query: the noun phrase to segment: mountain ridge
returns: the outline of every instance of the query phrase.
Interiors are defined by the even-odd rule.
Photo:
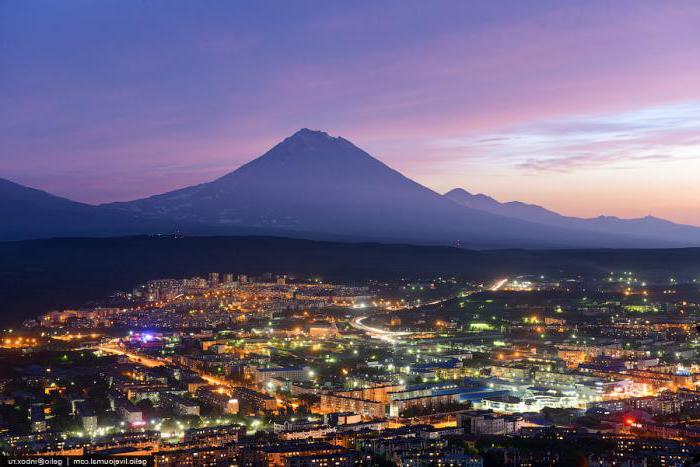
[[[0,218],[11,220],[0,224],[0,239],[27,239],[59,236],[84,235],[104,236],[143,233],[148,233],[163,228],[165,223],[131,217],[120,212],[70,200],[65,198],[53,195],[45,191],[27,187],[0,177]]]
[[[581,218],[563,215],[535,204],[530,204],[518,201],[500,202],[490,196],[481,194],[473,194],[462,188],[455,188],[445,193],[444,196],[462,205],[510,217],[562,227],[625,235],[633,233],[654,238],[662,238],[666,236],[672,236],[679,237],[685,241],[697,241],[700,228],[691,225],[679,224],[650,215],[637,218],[621,218],[617,216],[602,215],[589,218]]]

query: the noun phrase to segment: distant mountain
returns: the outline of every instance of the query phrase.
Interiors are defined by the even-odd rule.
[[[381,241],[397,241],[427,244],[448,244],[456,242],[473,247],[545,247],[618,246],[632,243],[638,246],[651,246],[651,243],[627,237],[595,234],[529,222],[459,205],[395,171],[343,138],[330,136],[324,132],[302,129],[274,147],[262,156],[217,180],[140,200],[107,205],[128,212],[153,217],[223,226],[250,226],[263,229],[271,228],[313,233],[312,238],[334,235]],[[671,241],[662,243],[667,246],[679,245]]]
[[[487,195],[483,194],[473,194],[461,188],[456,188],[444,194],[445,197],[461,205],[472,208],[512,218],[527,220],[532,222],[555,225],[558,223],[565,224],[565,217],[554,212],[537,205],[514,201],[502,203]]]
[[[109,236],[142,233],[177,232],[176,222],[150,219],[112,209],[84,204],[53,195],[43,191],[23,186],[5,179],[0,179],[0,240],[8,240],[76,236]]]
[[[700,245],[700,228],[693,226],[678,224],[651,216],[647,216],[643,218],[623,219],[612,216],[601,216],[594,218],[579,218],[562,215],[537,205],[514,201],[502,203],[489,196],[482,194],[473,194],[461,188],[456,188],[444,194],[445,197],[463,206],[512,218],[558,227],[617,235],[642,237],[660,241],[674,241],[691,245]]]
[[[263,155],[216,180],[139,200],[95,206],[79,203],[0,179],[0,240],[79,236],[107,236],[160,233],[180,233],[194,235],[269,235],[341,241],[367,241],[449,245],[454,244],[472,248],[658,248],[700,245],[700,229],[672,224],[658,219],[625,220],[606,218],[584,220],[564,217],[540,207],[521,203],[501,203],[487,196],[455,191],[443,196],[409,179],[344,139],[318,131],[302,129],[275,146]]]

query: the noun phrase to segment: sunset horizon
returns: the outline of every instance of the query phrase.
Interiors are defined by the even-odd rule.
[[[142,4],[64,2],[6,2],[2,7],[4,53],[0,86],[7,100],[0,113],[2,177],[70,199],[93,204],[131,200],[213,180],[253,159],[304,126],[343,136],[408,177],[440,193],[459,187],[504,201],[519,201],[540,205],[565,215],[589,218],[604,215],[633,218],[651,215],[680,223],[700,226],[700,192],[696,190],[694,173],[699,172],[700,72],[692,44],[698,42],[699,9],[692,3],[619,2],[500,4],[427,5],[418,2],[401,5],[359,3],[350,11],[323,2],[273,7],[212,3],[207,10],[176,2],[163,9],[157,2]]]

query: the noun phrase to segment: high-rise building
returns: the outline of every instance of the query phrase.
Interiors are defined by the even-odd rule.
[[[196,390],[197,397],[209,405],[217,408],[226,414],[237,414],[239,411],[239,402],[237,398],[234,398],[223,392],[219,392],[213,388],[203,387]]]
[[[42,432],[47,430],[47,426],[44,409],[44,404],[40,403],[33,403],[29,409],[30,430],[34,433]]]
[[[219,285],[219,273],[217,272],[213,272],[209,273],[209,284],[211,287],[215,287]]]

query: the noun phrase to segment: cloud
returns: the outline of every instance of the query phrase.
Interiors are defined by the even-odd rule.
[[[700,102],[695,101],[677,104],[645,108],[611,114],[572,117],[542,121],[505,129],[488,134],[482,134],[466,138],[454,138],[435,142],[440,149],[452,152],[460,152],[473,161],[496,161],[530,173],[553,172],[566,172],[585,169],[613,168],[633,168],[648,164],[677,161],[693,158],[700,158]]]
[[[554,171],[563,172],[586,168],[597,168],[603,166],[607,166],[621,162],[641,162],[654,161],[658,162],[671,160],[674,156],[666,155],[651,155],[633,156],[618,153],[601,155],[593,154],[540,160],[532,159],[518,164],[519,168],[534,172]]]

